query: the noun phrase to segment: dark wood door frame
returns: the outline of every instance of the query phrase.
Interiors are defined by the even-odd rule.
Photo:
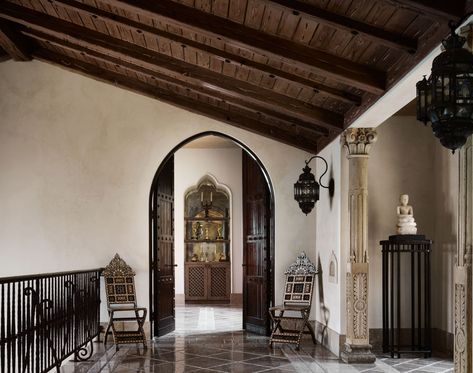
[[[163,170],[167,162],[174,156],[175,152],[188,143],[205,136],[215,136],[224,138],[232,141],[245,151],[259,166],[266,180],[270,193],[270,209],[271,213],[270,220],[270,242],[269,246],[270,252],[270,261],[268,277],[270,295],[268,301],[267,307],[274,306],[274,264],[275,266],[274,247],[275,238],[274,231],[274,189],[268,173],[263,164],[252,150],[238,140],[228,135],[214,131],[206,131],[190,137],[186,139],[174,147],[161,162],[154,176],[149,195],[149,294],[149,314],[151,338],[159,336],[155,332],[160,328],[155,324],[156,315],[155,292],[156,286],[155,265],[155,254],[157,249],[156,244],[154,223],[156,220],[153,207],[157,190],[159,176]],[[267,330],[270,329],[268,324]]]

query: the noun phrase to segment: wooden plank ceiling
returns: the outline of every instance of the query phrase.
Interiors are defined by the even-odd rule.
[[[447,20],[459,20],[465,11],[466,1],[417,0],[91,0],[10,0],[0,2],[0,62],[9,57],[19,61],[38,59],[143,94],[314,153],[327,144],[389,89],[448,34]]]

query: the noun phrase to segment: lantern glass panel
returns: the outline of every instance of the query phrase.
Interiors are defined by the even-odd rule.
[[[450,100],[450,80],[448,76],[444,76],[443,79],[443,101],[445,102],[449,102]]]
[[[428,116],[428,103],[430,100],[430,86],[428,82],[424,76],[424,79],[416,84],[417,96],[417,119],[425,123],[426,124],[429,119]]]
[[[442,102],[443,100],[443,90],[442,77],[440,76],[439,75],[435,81],[435,100],[438,102]]]
[[[449,106],[445,106],[442,111],[441,120],[445,120],[453,117],[453,113],[450,107]]]
[[[468,118],[469,116],[469,112],[466,106],[462,105],[457,105],[457,109],[456,116],[460,118]]]
[[[471,77],[466,76],[462,76],[457,78],[456,93],[457,103],[463,103],[470,102],[471,100],[473,91],[472,86],[472,82]]]

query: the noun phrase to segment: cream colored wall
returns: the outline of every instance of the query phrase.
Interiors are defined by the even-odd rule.
[[[175,211],[175,261],[178,265],[175,273],[176,277],[175,290],[176,294],[184,294],[184,262],[185,258],[184,241],[184,200],[186,192],[195,186],[203,176],[210,175],[216,178],[219,184],[227,186],[231,193],[230,219],[231,229],[231,255],[232,277],[232,293],[242,293],[242,248],[243,244],[242,217],[242,150],[238,148],[218,149],[204,149],[182,148],[175,153]]]
[[[317,203],[315,210],[317,219],[316,230],[316,258],[318,266],[322,269],[322,273],[318,278],[316,300],[317,320],[336,332],[342,335],[341,326],[341,320],[340,287],[344,279],[340,272],[340,258],[341,244],[340,240],[341,222],[341,148],[339,139],[337,138],[319,154],[328,162],[328,173],[322,178],[322,184],[327,185],[330,178],[334,179],[335,186],[333,198],[330,198],[328,189],[321,188],[320,193],[320,199]],[[336,283],[329,281],[329,264],[332,251],[338,262],[338,277]],[[314,159],[311,164],[311,166],[315,163],[317,167],[316,177],[319,178],[325,167],[322,161]]]
[[[435,186],[434,193],[435,208],[434,231],[432,238],[434,242],[432,259],[433,291],[432,303],[433,313],[433,326],[440,329],[453,333],[454,308],[453,287],[454,289],[453,273],[457,241],[459,174],[459,164],[458,153],[452,155],[450,151],[436,144],[434,151],[435,169],[433,184]]]
[[[395,234],[397,221],[396,212],[400,194],[409,194],[418,228],[418,234],[423,234],[434,241],[432,256],[433,326],[451,331],[451,315],[452,303],[451,290],[452,286],[453,254],[456,242],[457,165],[458,158],[442,147],[432,133],[431,128],[417,121],[415,117],[403,116],[394,116],[378,127],[378,142],[373,146],[369,162],[369,245],[370,267],[370,305],[369,310],[370,328],[382,328],[381,279],[381,249],[378,241],[385,239],[390,235]]]
[[[316,259],[321,273],[318,277],[315,299],[316,320],[328,328],[319,333],[318,338],[336,354],[339,354],[339,339],[335,337],[332,331],[340,335],[345,333],[343,328],[345,284],[345,257],[343,252],[347,247],[342,245],[344,237],[342,233],[343,214],[342,207],[346,195],[347,177],[343,174],[343,170],[345,151],[341,148],[340,139],[337,138],[319,154],[328,162],[328,172],[322,180],[322,184],[327,185],[330,178],[335,180],[334,196],[330,198],[328,189],[321,188],[320,197],[315,209],[317,222],[316,227]],[[337,260],[337,277],[336,282],[329,281],[329,266],[332,252]],[[313,160],[311,165],[315,163],[317,167],[316,177],[319,178],[325,168],[321,160]]]
[[[456,243],[456,212],[458,181],[458,158],[440,145],[429,127],[425,127],[413,117],[397,117],[391,118],[378,127],[378,140],[372,148],[369,163],[369,245],[370,267],[370,292],[369,323],[370,328],[382,328],[381,275],[381,250],[379,242],[395,232],[395,227],[397,222],[396,211],[399,195],[406,192],[410,195],[420,234],[424,234],[434,241],[432,256],[432,307],[433,327],[452,332],[452,285],[453,254]],[[345,334],[346,323],[345,316],[345,275],[349,249],[348,188],[348,163],[344,150],[337,139],[319,154],[327,159],[335,181],[335,196],[332,202],[327,198],[326,190],[321,189],[321,196],[316,208],[317,221],[316,226],[316,258],[320,258],[322,269],[322,282],[319,281],[316,297],[317,320],[340,334]],[[328,281],[328,266],[331,250],[336,251],[339,267],[339,282],[336,286]],[[338,350],[333,341],[327,341],[333,352]],[[324,168],[321,163],[317,163],[317,176]],[[325,318],[322,312],[324,305],[328,312],[329,317]]]
[[[299,150],[251,133],[106,84],[95,81],[37,61],[22,63],[9,61],[0,64],[0,231],[0,276],[92,268],[106,265],[116,251],[137,271],[138,302],[144,305],[148,305],[148,201],[151,182],[160,163],[173,147],[190,136],[209,130],[219,131],[238,139],[253,150],[268,170],[275,191],[275,255],[276,301],[281,302],[284,278],[283,272],[300,250],[314,250],[315,234],[315,214],[308,217],[304,216],[293,199],[293,185],[308,154]]]

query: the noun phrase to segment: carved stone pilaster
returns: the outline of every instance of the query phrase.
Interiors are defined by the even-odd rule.
[[[458,215],[458,237],[456,259],[456,264],[454,272],[454,360],[456,373],[473,372],[472,351],[472,270],[471,262],[473,239],[473,142],[471,136],[460,151],[459,158],[459,192]]]
[[[367,212],[368,184],[368,164],[369,152],[373,143],[377,140],[377,134],[375,130],[371,128],[353,128],[347,130],[342,134],[341,139],[342,143],[347,151],[347,157],[349,160],[349,202],[350,224],[350,261],[358,263],[368,262],[367,248],[368,216]]]
[[[353,157],[369,157],[369,152],[372,146],[377,140],[377,132],[372,128],[350,128],[342,133],[341,138],[341,142],[345,147],[347,151],[347,156],[349,159]]]
[[[377,138],[376,130],[369,128],[353,128],[345,131],[341,136],[341,140],[347,151],[347,157],[349,161],[349,205],[350,227],[350,261],[347,267],[346,290],[346,320],[347,326],[345,351],[341,354],[342,360],[348,363],[373,363],[376,357],[372,354],[369,342],[368,313],[369,276],[368,253],[368,166],[369,151]]]

